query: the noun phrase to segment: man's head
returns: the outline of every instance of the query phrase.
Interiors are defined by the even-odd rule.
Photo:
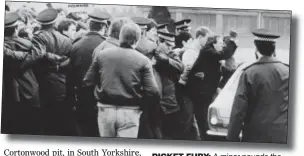
[[[60,20],[66,18],[66,11],[62,8],[58,8],[56,9],[58,14],[58,19]]]
[[[150,19],[151,22],[147,25],[146,34],[147,37],[155,41],[157,38],[157,23],[152,19]]]
[[[202,47],[205,46],[205,45],[207,41],[209,36],[212,35],[212,32],[209,28],[205,27],[202,26],[202,27],[197,28],[196,33],[196,40],[200,43],[198,44]]]
[[[131,20],[135,23],[141,28],[141,32],[142,36],[146,36],[147,27],[148,23],[149,25],[151,21],[147,18],[141,17],[131,17]]]
[[[132,22],[130,22],[128,23],[123,25],[121,29],[121,31],[119,37],[120,44],[126,47],[132,47],[134,49],[136,47],[141,36],[141,31],[140,27],[136,24]]]
[[[121,29],[123,26],[124,25],[127,23],[132,22],[129,18],[115,18],[111,23],[110,27],[109,28],[109,36],[114,38],[118,40],[119,40],[119,36],[121,31]]]
[[[231,38],[235,40],[236,39],[238,35],[236,31],[232,30],[229,32],[230,39]]]
[[[173,49],[174,46],[175,48],[175,41],[176,35],[169,32],[159,31],[158,30],[158,35],[160,43],[162,43],[166,47],[168,51]]]
[[[5,28],[4,35],[7,37],[13,36],[18,34],[19,29],[20,27],[19,25],[20,21],[20,17],[17,12],[10,12],[5,15]]]
[[[71,19],[75,21],[80,21],[81,19],[81,17],[76,14],[77,13],[72,12],[70,13],[66,16],[66,18]]]
[[[262,55],[265,56],[272,56],[274,54],[275,50],[275,42],[267,42],[259,41],[255,40],[254,43],[258,52]]]
[[[93,21],[90,21],[89,23],[89,27],[90,31],[93,31],[98,32],[102,35],[104,35],[106,33],[107,25],[105,23],[101,23]]]
[[[191,21],[191,19],[184,19],[179,21],[178,21],[174,23],[176,28],[177,34],[181,33],[182,32],[187,32],[189,33],[191,29],[190,25]]]
[[[108,20],[111,18],[111,14],[110,16],[107,12],[105,12],[98,8],[95,9],[90,13],[87,15],[91,18],[90,19],[89,25],[90,31],[94,31],[99,32],[101,35],[105,35],[108,25],[107,26],[108,22]]]
[[[265,56],[272,56],[274,54],[275,50],[275,43],[277,42],[274,40],[280,37],[278,34],[275,34],[266,29],[257,29],[252,32],[256,37],[254,41],[254,43],[258,52],[262,55]]]
[[[69,19],[64,19],[66,20],[62,20],[59,24],[58,27],[58,31],[62,34],[66,35],[68,37],[73,40],[75,39],[76,29],[76,23],[73,21]]]
[[[213,46],[216,51],[219,52],[223,50],[224,44],[223,37],[218,35],[214,36],[212,36],[208,37],[207,43],[205,44]]]
[[[37,16],[36,20],[41,24],[41,28],[43,29],[47,28],[54,27],[58,16],[58,14],[57,10],[56,10],[52,8],[47,8],[49,9],[46,9],[40,12]]]

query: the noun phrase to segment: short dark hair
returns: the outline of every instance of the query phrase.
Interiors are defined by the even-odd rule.
[[[41,30],[47,29],[50,28],[55,28],[55,23],[51,23],[53,24],[46,24],[48,25],[42,24],[41,25]]]
[[[149,31],[154,28],[157,28],[157,24],[155,20],[150,18],[150,20],[149,18],[150,22],[147,26],[146,32],[147,31]]]
[[[208,37],[206,45],[208,44],[209,45],[216,44],[217,43],[219,38],[223,36],[217,35],[212,36]]]
[[[275,50],[275,42],[271,42],[259,41],[255,40],[254,43],[257,49],[262,55],[267,56],[272,56],[270,55],[274,54]]]
[[[119,39],[120,32],[123,25],[129,22],[133,22],[128,18],[117,18],[115,19],[111,22],[111,24],[109,30],[109,36],[113,37],[114,38]]]
[[[58,31],[61,33],[63,33],[63,31],[67,31],[69,29],[70,25],[75,25],[76,27],[76,23],[72,20],[68,19],[65,19],[61,21],[58,26]]]
[[[239,35],[238,34],[236,31],[232,30],[229,31],[229,36],[233,38],[235,38]]]
[[[191,34],[187,32],[181,31],[183,32],[178,33],[180,34],[176,36],[175,39],[175,44],[177,48],[182,48],[183,46],[183,41],[187,42],[188,40],[193,38]]]
[[[141,30],[138,25],[132,22],[130,22],[128,23],[123,25],[121,29],[121,31],[119,37],[120,44],[126,46],[131,46],[139,41],[139,40],[141,36]]]
[[[90,29],[90,31],[99,31],[105,26],[107,25],[105,23],[101,23],[93,21],[90,21],[89,25]]]
[[[8,27],[7,26],[4,30],[4,36],[8,37],[13,36],[17,28],[17,24],[16,26]]]
[[[70,13],[66,16],[66,18],[71,19],[75,21],[77,21],[81,20],[81,17],[80,17],[75,13],[72,12]]]

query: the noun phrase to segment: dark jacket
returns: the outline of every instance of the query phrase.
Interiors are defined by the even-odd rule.
[[[244,73],[241,75],[237,91],[236,92],[229,123],[228,136],[228,141],[238,141],[240,132],[242,130],[242,141],[247,142],[274,143],[287,143],[287,137],[288,107],[289,103],[288,99],[289,89],[289,67],[272,57],[263,57],[252,65],[244,69]]]
[[[5,44],[6,44],[4,52],[3,75],[3,84],[4,92],[5,96],[3,97],[5,102],[14,102],[20,103],[24,105],[36,107],[40,107],[39,94],[39,88],[38,83],[34,74],[30,65],[34,65],[35,61],[26,55],[31,55],[32,49],[32,43],[28,40],[17,37],[5,37]],[[13,52],[9,50],[20,51],[18,52]]]
[[[48,61],[40,61],[35,69],[35,73],[37,77],[38,81],[40,85],[42,99],[47,103],[53,103],[51,102],[61,101],[65,100],[66,96],[66,72],[64,72],[51,70],[49,69],[55,65]],[[72,48],[71,40],[61,34],[53,28],[49,28],[47,29],[41,30],[35,34],[32,42],[36,45],[34,46],[39,46],[46,51],[60,56],[64,56],[68,57],[70,56],[70,52]]]
[[[71,58],[70,56],[71,62],[71,68],[70,75],[71,73],[69,80],[73,82],[73,86],[79,88],[81,87],[83,83],[83,79],[90,66],[92,62],[92,55],[96,47],[105,41],[105,39],[103,36],[96,32],[89,32],[77,42],[73,45],[73,49],[71,51]]]
[[[101,53],[96,54],[90,67],[84,79],[84,86],[95,86],[95,96],[98,101],[102,103],[107,104],[123,106],[141,106],[143,98],[159,98],[159,93],[155,78],[154,77],[152,65],[151,61],[148,58],[137,51],[132,49],[129,47],[119,47],[115,48],[110,48],[105,50]]]
[[[201,50],[199,55],[193,66],[191,71],[189,74],[189,79],[187,85],[187,89],[190,89],[189,90],[197,93],[201,93],[212,96],[215,94],[221,77],[221,73],[220,66],[221,68],[220,60],[223,60],[232,56],[237,48],[236,44],[232,41],[231,41],[227,43],[227,44],[221,52],[217,52],[215,49],[212,44],[208,44],[202,49]],[[197,77],[196,74],[201,72],[205,74],[204,75],[203,79]]]
[[[184,67],[178,55],[174,55],[176,54],[172,52],[174,51],[169,52],[162,50],[166,48],[159,48],[159,49],[161,53],[165,53],[167,55],[168,59],[167,61],[156,61],[156,63],[154,67],[157,73],[159,74],[161,87],[161,94],[162,96],[160,101],[160,105],[162,109],[165,114],[168,114],[176,112],[180,109],[178,103],[176,96],[177,92],[176,91],[176,84],[177,84],[180,77],[180,75],[183,71]],[[162,47],[162,44],[158,45]]]
[[[89,107],[94,108],[96,105],[96,100],[93,93],[93,87],[85,88],[82,87],[83,81],[83,79],[90,66],[92,62],[93,54],[96,48],[97,47],[105,41],[105,39],[103,36],[96,32],[88,32],[87,34],[83,36],[80,40],[75,43],[74,42],[73,48],[71,52],[71,61],[70,70],[67,81],[68,89],[68,99],[70,103],[76,103],[76,98],[78,101],[78,108],[81,109],[81,107]]]

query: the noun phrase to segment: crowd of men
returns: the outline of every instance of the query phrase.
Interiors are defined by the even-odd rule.
[[[3,71],[2,133],[21,134],[75,136],[98,137],[118,137],[156,139],[198,140],[207,140],[208,123],[207,118],[208,108],[220,90],[226,83],[237,67],[233,56],[238,46],[236,40],[237,34],[234,30],[226,37],[214,34],[209,28],[202,26],[195,31],[195,36],[191,36],[189,24],[191,20],[185,19],[175,23],[176,33],[171,33],[166,29],[167,24],[158,24],[152,19],[141,17],[125,17],[115,18],[99,9],[95,9],[88,15],[88,19],[84,20],[72,13],[67,15],[60,9],[48,8],[37,14],[34,18],[22,17],[16,12],[7,12],[5,18],[4,58]],[[257,30],[254,35],[261,38],[255,40],[257,59],[263,61],[251,66],[241,78],[232,113],[231,124],[228,135],[229,141],[236,141],[244,123],[243,135],[248,142],[258,138],[260,142],[277,140],[282,141],[282,137],[286,136],[288,96],[288,67],[278,61],[274,61],[274,39],[279,37],[266,30]],[[267,125],[266,130],[255,126],[259,125]],[[245,132],[250,128],[250,138]],[[263,77],[255,76],[262,73],[267,75]],[[269,137],[256,137],[260,134]],[[272,134],[279,139],[273,139]],[[253,114],[259,118],[252,117]],[[259,113],[255,112],[259,108]]]

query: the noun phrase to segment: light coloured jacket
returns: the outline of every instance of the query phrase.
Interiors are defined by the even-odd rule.
[[[179,82],[179,83],[184,84],[187,82],[189,72],[191,69],[196,60],[197,59],[200,52],[200,49],[196,48],[193,46],[191,47],[185,47],[185,52],[183,54],[182,58],[182,62],[184,66],[184,70],[182,74],[181,75]]]

